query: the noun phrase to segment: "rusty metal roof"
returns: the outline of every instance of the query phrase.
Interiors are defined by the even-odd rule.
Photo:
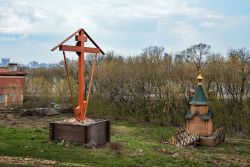
[[[27,73],[18,71],[8,71],[6,72],[0,72],[0,76],[23,76],[27,75]]]

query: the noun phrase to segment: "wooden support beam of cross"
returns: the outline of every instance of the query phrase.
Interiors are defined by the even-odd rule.
[[[75,52],[79,52],[83,51],[89,53],[100,53],[100,49],[98,48],[82,47],[78,46],[62,45],[59,47],[60,52],[61,51],[66,51]]]

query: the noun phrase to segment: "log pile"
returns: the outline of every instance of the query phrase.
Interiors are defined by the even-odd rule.
[[[199,134],[192,135],[186,132],[185,128],[178,128],[176,131],[176,135],[170,139],[168,140],[170,141],[164,142],[172,145],[176,145],[178,147],[193,145],[195,145],[199,142],[198,141],[200,138]]]
[[[178,142],[177,142],[176,146],[179,147],[184,146],[195,145],[199,142],[198,141],[200,138],[199,134],[195,134],[197,135],[188,135],[184,138]]]
[[[197,144],[201,145],[214,146],[218,145],[219,143],[224,141],[225,139],[225,131],[223,127],[214,132],[212,135],[208,136],[203,136],[198,133],[193,135],[194,134],[190,134],[184,129],[186,128],[178,128],[176,131],[176,135],[174,136],[170,139],[169,140],[165,139],[163,141],[164,144],[169,144],[174,145],[178,147],[188,146],[193,145],[197,145]]]
[[[223,127],[222,127],[215,132],[215,137],[221,139],[223,142],[225,138],[225,131]]]

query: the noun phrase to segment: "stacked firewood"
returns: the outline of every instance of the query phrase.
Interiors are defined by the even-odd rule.
[[[178,142],[177,142],[176,146],[178,147],[192,145],[196,145],[198,141],[200,138],[199,134],[195,134],[197,135],[188,135],[184,138]]]
[[[222,127],[215,132],[215,137],[220,139],[222,141],[226,140],[225,139],[225,131],[223,127]]]
[[[180,128],[176,130],[176,135],[173,137],[167,142],[165,142],[173,145],[176,145],[178,147],[192,145],[196,145],[198,141],[200,138],[199,134],[192,135],[186,132],[185,128]]]

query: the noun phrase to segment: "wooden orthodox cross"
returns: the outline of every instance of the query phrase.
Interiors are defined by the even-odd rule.
[[[90,80],[88,96],[87,97],[85,101],[84,94],[84,53],[93,53],[96,55],[99,53],[105,54],[101,49],[95,42],[87,33],[83,28],[81,28],[53,48],[51,51],[55,51],[58,47],[60,51],[63,51],[64,57],[65,66],[67,73],[68,80],[70,89],[72,102],[74,109],[74,113],[77,120],[81,121],[86,119],[86,115],[90,90],[90,88],[92,84],[92,79]],[[78,56],[78,103],[76,107],[74,107],[74,102],[72,92],[71,83],[69,78],[65,53],[65,51],[76,52]],[[74,36],[75,36],[76,46],[66,45],[63,44],[66,42],[73,37]],[[96,48],[86,47],[84,45],[84,43],[89,39],[91,42],[95,47]],[[93,78],[94,67],[92,67],[92,73],[91,78]]]

